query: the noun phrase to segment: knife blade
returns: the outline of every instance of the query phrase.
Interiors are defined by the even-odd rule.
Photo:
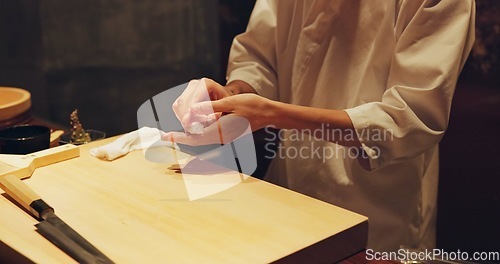
[[[112,261],[68,225],[56,215],[54,209],[45,202],[27,185],[15,175],[7,175],[0,178],[0,187],[11,197],[34,215],[40,222],[35,225],[40,233],[50,241],[70,256],[80,263],[114,263]]]

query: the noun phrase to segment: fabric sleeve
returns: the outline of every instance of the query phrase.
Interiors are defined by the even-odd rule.
[[[245,32],[235,37],[230,51],[227,74],[227,83],[236,80],[241,80],[251,85],[259,95],[275,100],[278,98],[276,68],[276,54],[275,50],[276,34],[276,5],[275,1],[269,0],[257,0]]]
[[[429,0],[420,2],[416,9],[413,1],[406,1],[412,7],[402,4],[395,25],[395,37],[397,41],[392,61],[386,90],[380,102],[370,102],[346,110],[352,121],[363,148],[369,158],[371,169],[376,169],[397,162],[403,161],[417,156],[439,143],[447,127],[453,94],[458,76],[472,47],[474,35],[475,4],[473,0]]]

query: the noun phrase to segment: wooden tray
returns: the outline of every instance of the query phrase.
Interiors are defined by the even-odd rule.
[[[343,209],[250,177],[230,189],[199,200],[189,201],[182,176],[168,169],[171,164],[158,164],[147,161],[140,150],[112,162],[102,161],[88,155],[88,149],[110,142],[113,138],[80,146],[80,157],[37,169],[30,179],[23,180],[49,204],[55,208],[57,215],[114,261],[118,263],[250,263],[287,262],[330,263],[340,260],[364,249],[366,245],[368,226],[367,218]],[[5,193],[0,198],[0,240],[9,247],[37,263],[71,263],[73,260],[35,231],[34,224],[38,222],[10,200]]]
[[[6,128],[10,126],[16,125],[26,121],[30,119],[31,115],[30,111],[31,109],[31,94],[27,91],[23,89],[10,87],[0,87],[0,129]]]

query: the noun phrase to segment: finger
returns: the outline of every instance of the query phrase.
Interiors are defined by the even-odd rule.
[[[207,88],[207,90],[209,94],[210,100],[215,101],[213,100],[218,100],[223,98],[222,96],[218,91],[219,89],[223,89],[222,85],[216,82],[211,79],[207,78],[205,78],[201,79],[204,81]]]
[[[190,115],[193,116],[204,115],[204,116],[215,113],[214,112],[214,110],[212,106],[212,102],[210,101],[203,101],[205,102],[200,102],[193,104],[190,108]]]
[[[171,142],[173,143],[177,143],[189,145],[195,145],[195,143],[200,140],[196,140],[200,136],[195,135],[191,135],[186,133],[180,132],[168,132],[161,136],[162,140]]]
[[[193,104],[187,113],[182,117],[181,122],[184,128],[188,127],[194,122],[199,122],[205,124],[207,126],[218,120],[223,113],[227,113],[232,112],[234,108],[231,106],[229,98],[225,98],[215,101],[208,101],[200,102]]]
[[[175,133],[179,133],[177,132],[166,132],[161,135],[161,140],[166,141],[173,142],[174,136],[173,138],[174,134]]]
[[[198,128],[194,129],[196,130],[191,130],[194,128],[192,128],[196,123],[196,127],[197,127],[201,124],[202,125],[201,129],[205,128],[209,126],[218,120],[222,115],[222,113],[212,113],[214,114],[204,115],[198,114],[189,117],[189,121],[187,118],[186,125],[184,128],[185,131],[190,133],[193,134],[201,134],[205,132],[202,130],[201,133],[199,132],[192,132],[194,131],[198,131]]]
[[[203,123],[205,127],[206,127],[212,124],[218,120],[222,115],[222,113],[218,112],[220,113],[214,113],[209,115],[205,117],[205,121]]]
[[[190,123],[197,122],[201,123],[206,127],[208,126],[217,120],[221,117],[222,113],[214,113],[206,115],[198,114],[192,115],[190,120],[189,121]]]
[[[212,104],[212,108],[214,113],[220,112],[221,113],[230,113],[235,111],[235,108],[233,104],[234,97],[227,97],[222,99],[213,101],[211,102]]]
[[[191,113],[191,110],[185,114],[180,120],[183,127],[184,128],[186,128],[192,125],[194,121],[195,122],[204,123],[213,119],[213,113],[208,115],[202,114]]]
[[[228,98],[224,98],[219,100],[214,101],[210,101],[200,102],[192,105],[190,109],[191,116],[192,115],[200,114],[204,115],[208,115],[219,112],[223,113],[232,112],[234,109],[230,103],[230,99]]]

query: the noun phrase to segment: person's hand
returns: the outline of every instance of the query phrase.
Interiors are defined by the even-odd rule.
[[[272,101],[256,94],[247,93],[226,97],[219,100],[201,102],[194,104],[191,108],[191,115],[206,115],[210,113],[221,113],[239,116],[247,119],[253,131],[260,129],[269,124],[270,124],[270,120],[273,114],[273,110],[274,106]]]
[[[194,115],[190,109],[194,104],[205,101],[218,100],[229,96],[230,94],[223,86],[212,80],[207,78],[201,78],[203,79],[190,81],[186,89],[176,100],[173,104],[172,108],[176,116],[185,130],[189,128],[194,122],[199,122],[205,126],[207,126],[215,121],[221,115],[218,115],[212,111],[208,112],[203,115],[199,113]]]
[[[171,132],[165,133],[162,137],[163,140],[172,141],[183,144],[192,145],[225,144],[233,141],[240,137],[271,124],[273,113],[273,101],[255,94],[247,93],[227,97],[214,101],[202,101],[191,106],[190,111],[190,115],[195,116],[206,116],[213,112],[217,117],[212,124],[206,127],[201,135],[195,135],[187,133],[177,132]],[[225,112],[225,116],[220,114]]]
[[[167,141],[194,146],[217,144],[221,144],[221,145],[229,143],[239,138],[252,132],[248,120],[234,115],[225,115],[220,118],[208,126],[203,129],[203,134],[194,134],[174,131],[165,133],[161,136],[162,140]]]

